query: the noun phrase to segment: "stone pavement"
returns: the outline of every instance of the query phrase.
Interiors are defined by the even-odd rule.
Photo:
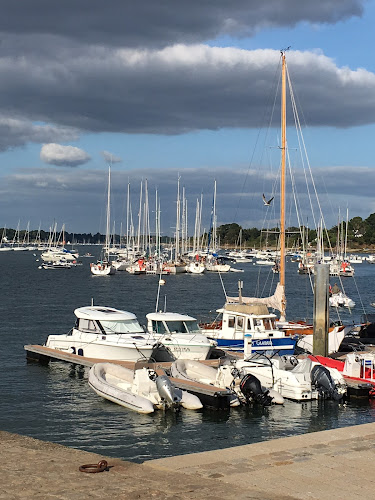
[[[241,485],[243,493],[256,491],[260,498],[288,498],[330,500],[369,500],[375,499],[375,422],[351,427],[313,433],[220,450],[150,461],[146,464],[156,469],[193,475],[195,479],[199,478],[216,479],[223,483],[235,486]]]
[[[375,498],[374,460],[375,456],[375,423],[315,433],[226,449],[149,461],[142,464],[136,464],[14,434],[0,432],[0,452],[2,458],[0,472],[0,499],[58,499],[64,500],[108,498],[133,500],[146,498],[169,499],[213,499],[294,500],[298,499],[363,500]],[[97,462],[106,459],[110,467],[108,471],[95,474],[82,473],[78,470],[80,465]]]

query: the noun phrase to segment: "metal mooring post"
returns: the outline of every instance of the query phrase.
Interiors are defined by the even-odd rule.
[[[329,264],[315,264],[314,269],[315,280],[314,285],[314,310],[313,333],[313,354],[315,355],[328,356],[328,337],[329,315],[329,301],[328,297],[329,279]]]

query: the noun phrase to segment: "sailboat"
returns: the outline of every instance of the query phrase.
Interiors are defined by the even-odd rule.
[[[252,351],[259,352],[262,348],[266,351],[275,351],[275,342],[286,344],[282,347],[287,351],[293,348],[292,342],[285,342],[284,335],[288,336],[290,341],[294,335],[305,335],[313,333],[313,325],[298,321],[286,321],[285,269],[286,257],[286,219],[285,215],[286,195],[286,153],[287,149],[286,132],[286,88],[287,72],[285,51],[281,50],[282,75],[281,94],[281,163],[280,186],[280,227],[279,242],[280,246],[279,269],[279,280],[274,295],[265,298],[253,297],[244,297],[240,292],[238,297],[227,297],[225,306],[220,312],[227,316],[227,322],[221,326],[217,323],[208,326],[207,330],[211,329],[213,338],[229,340],[231,338],[237,341],[236,347],[243,349],[243,337],[252,336]],[[341,342],[345,333],[345,326],[335,326],[330,328],[329,337],[330,351],[335,350]],[[239,317],[239,310],[246,310],[251,316],[249,326],[244,328],[244,320]],[[267,308],[273,308],[280,312],[280,319],[271,318]],[[253,330],[264,335],[263,339],[254,336]],[[260,306],[266,309],[260,313],[255,309]],[[224,329],[228,331],[229,321],[231,321],[231,330],[224,334]]]
[[[116,273],[116,269],[109,261],[110,234],[110,200],[111,178],[111,172],[109,166],[108,177],[108,190],[107,194],[106,227],[106,234],[105,245],[102,251],[102,258],[97,261],[97,263],[90,263],[90,270],[93,275],[98,275],[102,276],[107,275],[112,275]]]

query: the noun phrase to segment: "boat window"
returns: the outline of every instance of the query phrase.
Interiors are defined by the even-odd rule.
[[[263,324],[261,319],[256,319],[254,320],[255,326],[256,327],[260,328],[263,327]]]
[[[272,329],[272,325],[270,321],[271,320],[265,319],[264,320],[264,326],[266,330],[270,330]]]
[[[165,327],[164,323],[161,321],[157,321],[153,320],[152,323],[152,331],[156,333],[161,334],[167,333],[167,329]]]
[[[237,329],[243,329],[244,321],[243,322],[243,317],[237,317]]]
[[[134,333],[144,333],[142,328],[137,320],[125,320],[121,321],[99,321],[106,334],[113,334]]]
[[[79,328],[81,331],[90,332],[100,332],[100,330],[98,329],[95,321],[84,319],[79,319]]]
[[[234,328],[235,324],[235,317],[232,317],[232,316],[228,318],[228,327],[230,328]]]
[[[184,322],[185,330],[188,333],[200,333],[200,329],[198,325],[198,322],[194,320],[195,321],[186,321]]]
[[[250,318],[248,318],[247,321],[247,330],[251,331],[253,329],[252,322]]]
[[[186,326],[183,321],[166,321],[166,325],[169,330],[170,333],[178,332],[179,333],[188,333],[186,327]]]

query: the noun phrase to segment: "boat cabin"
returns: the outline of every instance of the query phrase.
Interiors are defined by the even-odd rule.
[[[143,334],[145,333],[134,314],[108,307],[92,306],[90,307],[84,307],[76,309],[74,312],[77,318],[75,326],[75,329],[85,333],[101,334],[108,335],[114,334],[118,335],[125,334]]]
[[[250,304],[226,303],[222,309],[218,309],[217,312],[222,314],[222,331],[229,334],[229,338],[238,339],[242,339],[245,334],[251,334],[255,338],[259,336],[264,337],[265,331],[268,337],[278,337],[281,332],[276,326],[277,315],[269,312],[267,306],[263,304]]]
[[[149,333],[164,334],[171,334],[175,333],[184,334],[201,334],[201,331],[198,325],[196,318],[177,313],[161,312],[154,313],[150,313],[146,315],[147,321],[147,329]]]

